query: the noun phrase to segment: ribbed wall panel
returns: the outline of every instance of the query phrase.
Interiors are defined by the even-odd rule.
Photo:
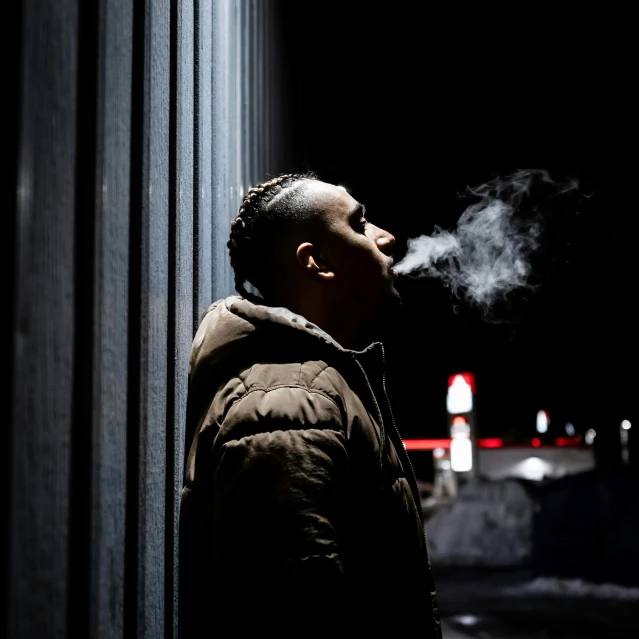
[[[94,3],[27,0],[21,7],[15,111],[19,120],[10,150],[15,164],[15,209],[8,225],[10,240],[11,379],[5,499],[9,513],[3,559],[7,637],[175,638],[178,626],[178,523],[185,445],[184,424],[190,344],[204,309],[213,301],[234,291],[226,244],[232,221],[247,187],[282,171],[278,127],[279,93],[274,87],[278,53],[272,27],[277,20],[276,3],[268,0],[100,0]]]

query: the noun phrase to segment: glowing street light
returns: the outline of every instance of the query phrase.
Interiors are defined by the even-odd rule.
[[[456,374],[449,379],[449,384],[447,394],[447,409],[448,413],[453,415],[471,412],[473,407],[474,380],[470,374]]]
[[[629,464],[629,451],[628,447],[629,437],[629,431],[631,427],[631,424],[629,420],[623,420],[620,425],[621,454],[622,458],[622,464]]]
[[[566,423],[565,428],[566,434],[570,436],[574,436],[575,434],[575,429],[573,424],[571,423]]]
[[[473,459],[470,426],[463,416],[456,416],[453,420],[451,431],[451,444],[450,448],[451,468],[456,472],[467,472],[471,470],[473,465],[472,463]]]
[[[586,432],[585,436],[585,440],[586,444],[591,445],[594,443],[594,440],[596,436],[596,432],[594,429],[590,429]]]
[[[545,410],[541,410],[537,412],[536,425],[537,432],[542,433],[546,433],[548,429],[549,421],[549,413]]]
[[[450,451],[452,468],[455,472],[469,472],[472,468],[472,443],[469,437],[463,436],[457,436],[452,438]]]

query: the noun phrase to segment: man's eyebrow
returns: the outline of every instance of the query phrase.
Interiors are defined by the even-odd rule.
[[[364,204],[358,203],[354,209],[353,209],[349,215],[349,218],[356,218],[366,217],[366,208]]]

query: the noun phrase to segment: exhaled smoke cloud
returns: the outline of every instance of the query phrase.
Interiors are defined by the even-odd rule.
[[[505,178],[498,177],[478,187],[468,187],[467,195],[479,200],[467,207],[460,217],[455,230],[448,231],[436,226],[432,235],[409,239],[407,255],[394,267],[398,272],[413,277],[427,277],[441,279],[457,297],[481,308],[486,315],[494,305],[516,289],[529,286],[531,270],[531,256],[539,246],[542,229],[544,206],[550,198],[578,189],[575,180],[561,183],[552,180],[547,172],[542,170],[520,170]]]

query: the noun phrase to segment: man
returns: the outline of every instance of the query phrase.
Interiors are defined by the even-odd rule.
[[[190,363],[187,436],[190,445],[181,510],[181,637],[223,636],[226,627],[239,636],[256,633],[279,636],[338,636],[347,632],[392,631],[394,636],[440,637],[439,618],[424,536],[419,496],[414,473],[398,433],[385,389],[384,346],[376,341],[362,349],[358,341],[369,323],[386,307],[400,303],[392,267],[393,236],[367,220],[365,208],[343,189],[306,174],[280,176],[249,190],[233,223],[228,246],[239,295],[216,302],[208,309],[194,339]],[[244,286],[248,280],[263,297],[252,296]]]

